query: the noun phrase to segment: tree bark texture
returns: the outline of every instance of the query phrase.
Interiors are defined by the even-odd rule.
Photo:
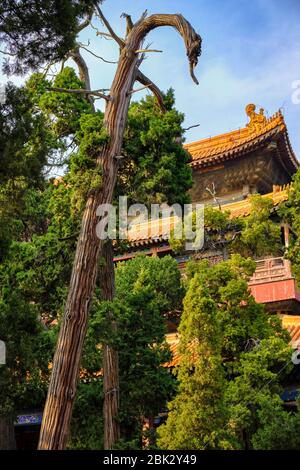
[[[146,18],[144,17],[134,25],[126,38],[121,53],[105,111],[104,120],[109,136],[109,141],[101,151],[97,160],[97,166],[102,168],[102,183],[100,188],[92,190],[88,197],[82,219],[81,229],[78,240],[72,271],[69,290],[55,353],[47,398],[44,411],[39,444],[39,449],[58,450],[66,447],[70,426],[73,405],[77,387],[77,383],[83,346],[87,328],[88,315],[94,291],[98,272],[100,252],[102,253],[104,242],[98,239],[96,233],[96,227],[100,218],[95,214],[99,205],[112,202],[119,161],[118,157],[121,152],[125,127],[132,88],[137,75],[140,58],[136,51],[140,49],[143,41],[148,32],[160,26],[172,26],[177,29],[184,39],[190,64],[190,70],[193,80],[197,83],[194,73],[194,69],[201,51],[201,38],[181,15],[174,15],[156,14]]]
[[[108,344],[103,344],[103,385],[104,399],[103,406],[104,428],[104,449],[112,449],[120,437],[120,429],[118,421],[119,399],[119,378],[118,351]],[[103,250],[103,259],[104,263],[100,268],[100,282],[103,299],[112,301],[114,297],[115,284],[113,258],[113,247],[110,240],[105,243]],[[108,319],[112,328],[116,330],[117,326],[112,313]]]

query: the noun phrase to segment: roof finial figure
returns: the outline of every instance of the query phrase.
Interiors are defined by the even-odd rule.
[[[248,104],[245,109],[246,113],[249,118],[250,122],[246,124],[250,131],[254,132],[258,132],[266,123],[267,120],[264,114],[264,109],[260,107],[259,113],[255,113],[256,106],[253,104]]]

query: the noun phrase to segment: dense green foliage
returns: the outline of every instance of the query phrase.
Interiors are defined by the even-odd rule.
[[[16,291],[13,292],[7,289],[2,297],[0,304],[0,337],[6,343],[7,353],[7,358],[5,366],[1,366],[0,371],[0,418],[4,416],[15,415],[17,411],[34,409],[39,407],[45,395],[47,383],[46,379],[48,374],[47,361],[50,360],[52,349],[51,337],[42,329],[42,325],[38,321],[37,310],[34,305],[31,305],[23,299],[22,292]]]
[[[0,121],[1,174],[0,197],[1,201],[0,210],[0,337],[6,343],[7,355],[7,363],[0,368],[0,417],[14,416],[18,410],[39,408],[46,392],[48,372],[48,363],[52,355],[53,347],[53,334],[45,331],[40,319],[42,312],[34,298],[28,295],[29,279],[34,280],[32,269],[24,268],[24,264],[33,257],[31,242],[34,236],[42,233],[45,227],[44,202],[43,194],[45,187],[43,168],[52,149],[52,138],[46,126],[44,116],[36,110],[30,95],[25,87],[19,89],[8,84],[5,104],[1,104]]]
[[[270,255],[279,255],[281,248],[281,234],[280,225],[272,220],[273,201],[271,199],[265,198],[259,195],[254,195],[250,197],[251,209],[250,215],[242,220],[240,236],[234,239],[231,248],[231,252],[236,252],[245,257],[250,256],[254,258],[264,257]]]
[[[6,100],[4,104],[0,104],[0,141],[1,157],[0,180],[0,261],[6,252],[12,239],[21,239],[29,240],[34,232],[40,233],[43,225],[42,215],[43,209],[41,194],[44,188],[44,179],[42,173],[48,157],[50,157],[56,145],[52,136],[45,124],[45,118],[35,107],[32,99],[26,88],[17,88],[9,83],[6,88]]]
[[[12,74],[19,74],[42,65],[60,60],[74,47],[80,21],[89,12],[95,1],[89,0],[8,0],[2,0],[0,7],[0,43],[11,57],[4,64],[4,72]]]
[[[74,450],[103,450],[103,416],[102,411],[103,405],[102,382],[102,377],[94,372],[89,371],[84,379],[82,376],[78,386],[75,405],[72,416],[71,434],[69,438],[68,448]],[[95,349],[90,349],[94,358],[98,358],[98,368],[100,363],[99,356],[101,355],[95,353]],[[86,348],[85,355],[86,357]]]
[[[269,199],[263,197],[259,194],[250,196],[250,204],[251,208],[250,215],[246,217],[241,217],[231,218],[229,211],[223,211],[209,206],[204,208],[204,241],[203,245],[199,251],[212,250],[221,250],[225,259],[232,253],[238,253],[245,257],[259,258],[265,256],[282,254],[281,239],[281,231],[279,223],[272,218],[273,202]],[[170,243],[173,250],[178,253],[183,252],[185,248],[185,235],[180,239],[176,239],[174,230],[171,237]],[[196,232],[196,213],[190,214],[192,230]]]
[[[279,402],[274,409],[274,403],[265,403],[264,408],[260,410],[259,415],[260,422],[263,423],[262,427],[257,431],[252,440],[253,448],[256,450],[299,450],[300,446],[299,425],[300,427],[300,406],[298,400],[298,412],[288,412],[282,408]]]
[[[256,303],[248,291],[247,280],[254,270],[254,261],[235,255],[229,260],[211,267],[205,262],[190,262],[187,268],[188,280],[188,291],[184,301],[185,309],[179,329],[181,336],[181,357],[178,376],[180,382],[178,394],[169,406],[170,412],[166,425],[159,428],[159,444],[162,448],[173,449],[182,449],[189,445],[191,449],[215,448],[252,448],[260,444],[269,432],[271,440],[276,440],[276,436],[266,419],[266,410],[273,409],[275,419],[282,420],[282,405],[279,395],[283,390],[283,383],[286,373],[292,369],[291,357],[292,351],[288,344],[288,334],[281,329],[279,317],[265,313],[263,306]],[[294,420],[299,420],[291,414],[291,426]],[[200,349],[205,343],[205,350]],[[220,422],[227,423],[220,427]],[[211,375],[215,378],[212,382]]]
[[[162,449],[184,449],[188,450],[201,449],[217,449],[228,445],[224,436],[225,414],[223,390],[224,384],[224,375],[221,359],[221,333],[220,328],[216,321],[216,304],[207,295],[205,287],[200,283],[197,274],[191,281],[184,302],[184,308],[178,332],[181,336],[179,352],[181,356],[178,371],[179,386],[177,395],[169,405],[169,411],[167,423],[159,428],[159,438],[158,443]]]
[[[289,370],[290,351],[287,334],[282,330],[276,317],[267,315],[248,293],[247,280],[254,270],[254,262],[235,256],[231,260],[211,268],[208,264],[191,262],[188,266],[186,284],[182,287],[176,262],[171,258],[152,258],[138,257],[116,269],[116,299],[112,302],[104,302],[97,288],[94,300],[82,359],[79,388],[74,410],[69,448],[101,450],[103,428],[102,411],[102,343],[109,344],[119,351],[120,402],[121,448],[142,447],[143,421],[158,414],[170,400],[168,422],[158,430],[160,447],[172,449],[298,448],[299,413],[285,413],[279,396],[285,375]],[[84,95],[48,91],[51,86],[76,89],[85,87],[72,67],[64,67],[51,82],[41,73],[34,73],[21,88],[7,85],[5,103],[0,106],[0,338],[7,343],[7,365],[0,367],[0,418],[15,415],[18,411],[43,408],[55,341],[66,296],[82,211],[89,191],[102,185],[101,170],[95,170],[95,160],[109,139],[103,124],[103,112],[95,111]],[[173,90],[169,90],[164,97],[166,112],[162,114],[151,96],[130,105],[115,197],[126,194],[130,203],[187,203],[192,180],[187,153],[182,149],[183,133],[183,115],[176,110]],[[69,0],[23,1],[2,0],[0,8],[0,42],[10,55],[3,65],[6,73],[22,73],[64,58],[74,46],[79,23],[90,11],[92,1]],[[252,211],[249,217],[232,220],[229,213],[210,208],[205,208],[205,230],[204,249],[222,249],[225,256],[235,252],[253,258],[280,253],[280,229],[271,216],[272,202],[257,195],[251,198]],[[171,311],[180,312],[185,288],[184,310],[179,330],[181,337],[181,362],[176,379],[164,365],[170,360],[170,352],[165,340],[165,319]],[[299,175],[297,175],[284,212],[296,235],[287,255],[295,261],[299,260]],[[58,168],[64,177],[47,179],[46,174]],[[113,330],[108,319],[112,313],[118,328]],[[173,244],[174,251],[182,250],[183,240]]]
[[[192,175],[191,170],[187,163],[190,157],[180,144],[183,137],[183,130],[182,125],[184,116],[174,108],[175,101],[173,90],[169,90],[163,99],[166,110],[163,114],[157,106],[153,97],[149,96],[139,102],[132,103],[129,110],[127,128],[125,133],[123,153],[126,157],[119,177],[117,194],[126,194],[130,203],[135,202],[143,203],[148,206],[152,203],[160,203],[167,202],[168,204],[179,203],[183,204],[189,202],[187,191],[192,185]]]
[[[40,74],[33,74],[22,89],[9,86],[6,103],[1,108],[1,163],[1,200],[0,219],[1,245],[0,296],[3,314],[7,318],[1,325],[0,337],[6,341],[9,352],[9,368],[1,368],[3,391],[7,389],[0,413],[14,413],[26,407],[42,409],[49,375],[48,365],[51,361],[63,307],[66,296],[82,211],[89,190],[101,184],[101,173],[95,174],[94,167],[95,158],[101,147],[108,140],[103,125],[103,114],[92,110],[90,104],[82,96],[46,91],[51,84]],[[167,260],[147,261],[130,265],[134,278],[139,277],[140,281],[134,294],[124,279],[132,277],[127,268],[120,268],[118,276],[121,291],[119,305],[120,337],[116,343],[126,354],[120,356],[124,372],[120,378],[123,389],[121,418],[125,440],[138,439],[142,418],[156,413],[174,391],[174,380],[161,364],[168,360],[169,352],[164,342],[164,312],[179,307],[182,294],[176,262]],[[173,92],[166,94],[167,113],[161,116],[152,97],[132,105],[133,121],[129,120],[126,133],[132,139],[125,142],[127,160],[134,162],[135,169],[130,175],[125,172],[118,184],[120,193],[131,185],[125,179],[133,178],[132,182],[142,180],[138,163],[142,144],[147,157],[143,164],[142,173],[147,172],[149,185],[141,201],[147,204],[156,199],[167,201],[170,192],[171,202],[186,200],[185,190],[191,186],[191,172],[186,163],[188,159],[175,139],[184,134],[181,125],[183,116],[175,110]],[[70,446],[77,448],[102,448],[102,400],[101,353],[98,323],[105,308],[97,291],[84,352],[78,398],[74,411]],[[72,68],[66,67],[55,77],[54,86],[78,89],[83,86]],[[142,142],[142,135],[137,131],[139,108],[143,123],[144,134],[151,132],[154,141]],[[65,167],[64,178],[45,178],[45,170]],[[158,119],[163,123],[169,138],[162,145],[158,127]],[[137,190],[129,192],[131,201],[143,196]],[[128,341],[138,325],[136,344]],[[173,184],[180,173],[182,182]],[[149,273],[144,277],[138,274],[139,270]],[[160,290],[161,294],[157,302],[155,292]],[[153,276],[153,284],[145,286]],[[82,409],[91,411],[83,414]],[[144,356],[139,356],[142,348]]]
[[[92,317],[88,338],[91,335],[112,346],[119,351],[120,410],[119,417],[123,439],[137,442],[141,445],[142,428],[144,419],[153,417],[163,409],[167,400],[171,397],[174,391],[175,381],[164,364],[171,359],[169,349],[165,341],[166,328],[164,318],[166,314],[180,308],[183,293],[180,283],[180,274],[175,260],[170,257],[156,258],[139,256],[125,263],[120,263],[116,270],[116,298],[114,302],[99,302]],[[107,311],[112,313],[117,326],[117,330],[111,329],[111,323],[107,321]]]

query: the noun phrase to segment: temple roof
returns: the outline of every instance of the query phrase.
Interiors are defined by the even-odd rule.
[[[172,216],[167,218],[154,220],[132,225],[128,232],[128,240],[132,246],[142,246],[165,241],[169,239],[170,230],[174,229],[179,220],[176,216]],[[230,212],[230,218],[243,217],[248,216],[251,211],[251,202],[249,198],[241,201],[222,205],[221,210]],[[274,192],[263,195],[262,198],[272,199],[274,207],[288,199],[288,191],[286,187],[274,186],[272,191]]]
[[[291,339],[290,344],[294,347],[298,349],[300,349],[300,316],[298,315],[283,315],[282,318],[282,326],[287,329],[290,335]]]
[[[267,119],[263,113],[263,109],[258,113],[255,112],[255,105],[249,104],[246,108],[246,112],[249,118],[249,122],[245,127],[223,134],[190,143],[184,145],[184,147],[192,156],[191,166],[204,168],[228,160],[233,160],[237,158],[262,147],[266,148],[270,143],[273,148],[278,150],[275,154],[290,176],[296,171],[299,165],[290,143],[286,125],[281,111],[276,112],[274,115]]]
[[[232,203],[224,204],[226,205],[221,206],[222,211],[230,211],[230,218],[245,217],[251,214],[251,200],[249,196],[244,200]],[[288,198],[288,188],[274,185],[273,188],[273,192],[260,196],[264,199],[271,199],[274,207],[287,200]]]

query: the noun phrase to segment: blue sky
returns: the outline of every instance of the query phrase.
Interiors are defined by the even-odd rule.
[[[176,107],[186,115],[185,126],[201,123],[199,127],[188,131],[185,138],[188,142],[243,127],[247,121],[244,109],[246,104],[253,102],[259,107],[264,107],[268,116],[282,108],[287,124],[291,141],[296,154],[300,161],[300,105],[292,102],[292,83],[300,78],[300,0],[195,0],[105,0],[102,8],[115,30],[121,35],[124,30],[124,20],[119,15],[124,11],[132,15],[135,21],[147,7],[149,14],[157,12],[180,12],[188,19],[203,38],[203,49],[196,72],[200,83],[197,87],[190,78],[183,42],[178,34],[170,28],[161,28],[152,32],[148,38],[153,48],[162,49],[163,53],[149,53],[141,68],[163,91],[172,86],[175,90]],[[89,65],[94,88],[109,88],[115,69],[115,65],[105,64],[87,53],[84,53]],[[85,42],[90,38],[90,49],[107,59],[116,60],[118,56],[118,48],[113,42],[95,36],[95,30],[89,29],[82,34],[81,41]],[[141,93],[135,95],[135,99],[144,95]],[[99,22],[94,21],[95,25],[99,27]]]

